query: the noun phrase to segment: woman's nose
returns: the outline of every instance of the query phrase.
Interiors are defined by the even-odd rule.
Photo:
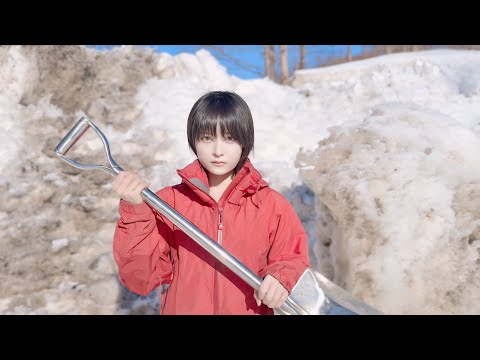
[[[215,140],[215,147],[214,145],[213,155],[216,157],[222,156],[223,154],[222,150],[223,152],[221,141],[217,140],[216,142]]]

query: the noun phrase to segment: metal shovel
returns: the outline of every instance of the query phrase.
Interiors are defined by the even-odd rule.
[[[346,314],[351,315],[355,314],[364,315],[369,314],[376,315],[382,313],[356,298],[317,272],[307,269],[300,278],[287,299],[281,307],[274,310],[275,314],[290,315],[325,315]],[[105,172],[114,177],[123,170],[114,160],[111,155],[108,141],[103,133],[87,117],[82,117],[59,143],[54,151],[60,158],[76,168],[89,170],[96,169]],[[258,289],[262,281],[258,275],[245,266],[236,258],[216,242],[211,239],[188,220],[171,207],[149,189],[143,189],[142,194],[143,199],[152,207],[166,217],[188,235],[203,248],[242,279],[254,289]],[[69,150],[89,128],[93,128],[103,142],[109,165],[85,164],[80,163],[65,156]]]

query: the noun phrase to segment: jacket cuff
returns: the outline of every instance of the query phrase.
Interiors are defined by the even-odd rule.
[[[276,278],[288,292],[289,296],[290,295],[293,288],[293,287],[289,280],[283,275],[281,271],[277,270],[276,272],[269,274],[270,275]]]
[[[283,267],[281,267],[277,266],[277,267],[270,269],[269,269],[262,274],[260,275],[263,279],[266,275],[270,275],[279,281],[282,285],[288,292],[290,294],[293,288],[294,283],[293,285],[290,281],[289,278],[284,275],[283,270],[282,272]]]

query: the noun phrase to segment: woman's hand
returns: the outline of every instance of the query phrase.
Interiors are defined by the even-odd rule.
[[[260,286],[258,290],[254,292],[254,296],[259,307],[262,303],[269,307],[273,309],[278,308],[284,303],[288,296],[288,292],[278,280],[274,277],[270,275],[266,275]]]
[[[136,171],[121,171],[116,177],[113,183],[112,189],[116,193],[124,200],[132,204],[137,205],[141,204],[143,201],[141,194],[144,189],[149,187],[149,185],[144,179],[140,177]]]

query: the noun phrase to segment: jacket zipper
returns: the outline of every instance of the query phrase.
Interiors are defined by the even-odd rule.
[[[222,239],[223,221],[223,210],[220,206],[219,209],[219,223],[217,237],[217,241],[220,246],[222,243]]]
[[[214,288],[215,297],[214,302],[214,313],[217,314],[219,297],[219,273],[218,268],[220,264],[219,260],[215,259],[216,267],[215,275]],[[217,242],[221,247],[222,243],[223,221],[223,208],[219,207],[218,208],[218,221],[217,238]]]

